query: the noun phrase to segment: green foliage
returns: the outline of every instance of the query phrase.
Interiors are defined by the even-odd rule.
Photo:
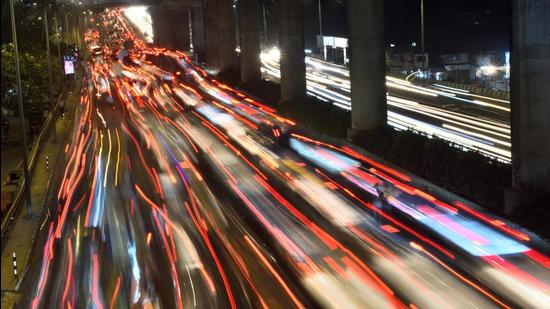
[[[20,63],[22,90],[25,113],[42,113],[43,110],[49,108],[51,103],[47,102],[47,97],[49,93],[48,82],[48,64],[46,54],[44,51],[39,52],[35,51],[29,52],[20,52]],[[14,57],[13,44],[3,44],[1,50],[1,101],[2,107],[11,110],[17,110],[17,99],[15,91],[17,88]],[[58,92],[60,81],[60,64],[56,61],[52,61],[52,73],[54,77],[54,92]]]
[[[44,14],[42,3],[38,1],[38,5],[33,5],[33,2],[22,1],[16,1],[14,9],[18,40],[23,100],[26,114],[37,113],[41,114],[46,109],[50,107],[46,99],[49,95],[48,80],[48,66],[45,45],[44,24],[42,19]],[[1,102],[2,108],[17,111],[17,97],[15,91],[17,87],[15,75],[15,67],[12,40],[11,22],[8,1],[2,1],[1,24],[1,63],[2,67],[1,74]],[[54,34],[52,17],[54,12],[53,6],[49,6],[50,36],[54,93],[58,93],[62,77],[60,61],[57,56],[57,38]]]
[[[450,191],[465,197],[496,212],[502,212],[504,188],[511,186],[511,167],[488,158],[476,152],[470,151],[464,151],[458,146],[437,138],[428,138],[427,136],[409,131],[399,131],[385,127],[365,133],[356,143],[360,146],[375,154],[440,186]]]

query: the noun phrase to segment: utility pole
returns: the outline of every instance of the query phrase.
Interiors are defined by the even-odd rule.
[[[322,15],[321,4],[321,0],[318,0],[318,7],[319,23],[319,34],[322,38],[323,35],[322,28]]]
[[[48,6],[45,0],[43,6],[44,13],[43,13],[45,33],[46,44],[46,48],[48,64],[48,75],[49,97],[49,102],[54,103],[53,85],[52,64],[50,47],[50,43],[48,19],[48,13],[47,15]],[[57,142],[55,119],[55,108],[51,111],[52,115],[53,128],[52,135],[52,140],[54,143]]]
[[[262,7],[263,13],[262,11],[263,17],[263,21],[264,39],[264,44],[268,45],[267,27],[266,17],[266,13],[265,2],[267,0],[264,0],[263,3]]]
[[[13,0],[9,0],[10,9],[13,45],[14,45],[14,55],[15,63],[18,99],[18,105],[21,127],[22,148],[23,152],[23,163],[25,187],[27,207],[27,215],[32,215],[32,206],[30,186],[31,181],[28,168],[27,150],[26,133],[26,128],[25,124],[23,103],[22,94],[22,90],[19,59],[17,39],[17,35],[15,19],[14,8]]]
[[[61,37],[59,30],[59,26],[58,21],[59,14],[56,7],[56,12],[54,16],[54,24],[57,41],[57,46],[58,60],[60,64],[62,60],[61,55],[61,51],[60,47]]]
[[[189,46],[191,51],[193,51],[193,31],[194,31],[193,27],[192,18],[192,14],[191,10],[187,10],[188,19],[189,33],[189,40],[190,46]]]
[[[424,0],[421,0],[421,39],[422,59],[422,67],[424,68],[426,64],[425,45],[425,39],[424,20]]]
[[[53,78],[52,74],[51,55],[50,51],[49,30],[48,21],[47,6],[46,1],[44,1],[43,12],[44,24],[46,43],[46,48],[48,64],[48,79],[49,93],[49,97],[50,101],[53,100]]]
[[[70,41],[70,34],[69,30],[68,15],[70,13],[65,12],[64,17],[65,24],[64,35],[66,42],[67,46],[69,45]]]
[[[80,51],[80,55],[82,54],[83,46],[82,42],[83,26],[83,19],[85,19],[85,16],[82,14],[78,14],[77,21],[77,31],[78,47]]]

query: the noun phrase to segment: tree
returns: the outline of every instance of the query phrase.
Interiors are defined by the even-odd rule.
[[[44,52],[30,51],[32,52],[24,52],[20,53],[20,64],[21,74],[22,92],[25,112],[28,114],[35,113],[41,113],[51,107],[47,101],[48,89],[48,67],[47,58]],[[15,69],[13,44],[8,44],[2,44],[1,53],[1,104],[3,108],[10,110],[17,110],[16,87]],[[52,72],[59,72],[60,63],[54,62]],[[55,82],[60,79],[54,78],[54,88],[58,88],[59,84]]]

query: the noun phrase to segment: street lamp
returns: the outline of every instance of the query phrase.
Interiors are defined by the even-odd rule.
[[[44,2],[43,11],[44,27],[46,39],[46,48],[48,64],[48,79],[49,93],[49,97],[50,103],[53,99],[53,77],[52,72],[51,57],[50,48],[49,33],[48,18],[47,11],[47,7]]]
[[[322,27],[322,15],[321,4],[321,0],[318,0],[318,7],[319,23],[319,34],[321,38],[323,36]]]
[[[264,44],[268,45],[267,30],[266,12],[266,7],[265,2],[267,0],[262,1],[262,12],[263,20],[264,40]]]
[[[421,0],[421,41],[422,53],[426,52],[425,51],[425,39],[424,20],[424,0]]]
[[[28,168],[27,150],[26,135],[26,128],[24,118],[24,112],[22,96],[22,90],[19,59],[17,40],[17,35],[15,19],[14,8],[13,0],[9,0],[12,32],[12,36],[14,48],[14,55],[15,63],[18,99],[18,106],[21,125],[21,132],[23,155],[23,162],[24,182],[26,195],[27,209],[27,215],[32,215],[32,206],[30,186],[31,181]]]
[[[425,38],[424,19],[424,0],[421,0],[421,39],[422,59],[422,66],[423,68],[426,64],[425,45]]]
[[[497,66],[493,65],[483,65],[485,66],[481,66],[479,69],[483,75],[488,76],[492,76],[496,74],[499,69]]]
[[[497,70],[498,70],[497,67],[493,66],[494,65],[489,65],[486,69],[486,71],[487,75],[491,76],[496,74]]]

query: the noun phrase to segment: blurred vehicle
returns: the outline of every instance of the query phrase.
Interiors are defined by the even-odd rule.
[[[101,47],[96,47],[92,49],[92,55],[97,56],[101,56],[103,53],[103,51]]]

